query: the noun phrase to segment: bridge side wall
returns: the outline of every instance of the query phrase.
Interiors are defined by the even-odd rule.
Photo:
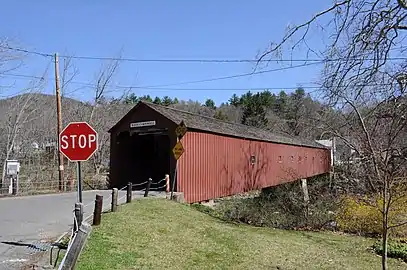
[[[184,192],[185,200],[190,203],[228,196],[235,194],[281,184],[329,172],[330,168],[330,150],[256,141],[219,135],[215,134],[189,131],[181,140],[186,152],[179,159],[177,182],[177,191]]]

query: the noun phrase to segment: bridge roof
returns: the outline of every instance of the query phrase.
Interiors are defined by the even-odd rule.
[[[183,121],[188,129],[192,129],[225,135],[241,138],[254,140],[265,141],[284,144],[294,145],[308,147],[325,149],[329,149],[329,148],[312,140],[292,136],[254,127],[241,124],[229,122],[210,117],[197,114],[173,108],[168,106],[164,106],[144,101],[140,101],[133,109],[129,111],[127,115],[133,113],[141,103],[162,115],[176,124],[178,124]],[[123,119],[123,118],[116,125],[109,130],[109,132],[117,126]]]

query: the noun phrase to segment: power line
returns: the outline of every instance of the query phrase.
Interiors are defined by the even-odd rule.
[[[343,58],[327,59],[326,60],[320,59],[263,59],[259,60],[251,59],[145,59],[125,58],[103,57],[79,56],[72,56],[62,55],[59,57],[66,58],[78,59],[87,60],[93,60],[114,61],[137,62],[143,62],[180,63],[248,63],[271,62],[320,62],[318,61],[331,62],[346,61],[348,60]],[[387,60],[392,61],[407,60],[407,57],[395,57],[391,58],[387,58]],[[355,57],[354,60],[365,60],[370,61],[377,60],[372,58],[366,59],[361,59]]]
[[[43,53],[35,51],[32,51],[24,49],[19,48],[15,48],[8,46],[1,45],[0,47],[4,49],[5,49],[21,52],[32,54],[33,54],[45,57],[52,57],[52,55],[50,54]]]
[[[156,90],[171,91],[252,91],[275,90],[295,90],[300,88],[305,89],[312,89],[316,90],[323,89],[323,87],[321,86],[305,86],[297,85],[299,86],[294,86],[278,87],[274,86],[270,87],[267,86],[263,87],[257,87],[235,88],[172,88],[150,87],[141,87],[140,89]],[[389,83],[387,84],[372,84],[356,85],[353,87],[364,87],[385,86],[390,86],[394,84]],[[341,87],[338,88],[345,88],[345,86]],[[309,93],[311,92],[306,92]]]
[[[298,86],[284,86],[278,87],[274,86],[254,87],[232,88],[181,88],[169,87],[147,86],[125,86],[121,85],[115,86],[109,86],[110,89],[118,88],[131,89],[145,89],[152,90],[175,91],[251,91],[274,90],[294,90],[299,88],[306,89],[312,89],[317,90],[323,88],[321,85],[316,85],[316,83],[310,83],[316,86],[303,86],[302,84],[298,84]],[[35,76],[22,74],[5,74],[1,76],[7,76],[27,78],[44,80],[44,78],[39,76]],[[363,84],[353,86],[355,87],[365,87],[386,86],[390,86],[394,84],[388,83],[375,83],[373,84]],[[96,84],[81,82],[72,81],[73,84],[78,84],[87,87],[97,87]],[[343,88],[347,86],[339,86],[339,88]]]
[[[110,86],[115,88],[130,89],[138,89],[142,88],[146,89],[151,88],[158,88],[172,86],[182,85],[207,82],[223,80],[249,76],[286,70],[302,67],[314,65],[318,64],[322,64],[322,62],[312,62],[314,63],[309,63],[298,65],[286,67],[271,69],[254,72],[244,73],[235,75],[219,77],[212,78],[199,80],[187,81],[178,83],[164,84],[158,85],[136,86],[129,86],[131,85],[126,86],[122,85]],[[41,77],[22,74],[6,73],[1,76],[12,76],[25,78],[40,79],[45,79]],[[72,81],[69,83],[83,85],[91,87],[95,87],[95,84],[83,82]]]
[[[271,62],[329,62],[348,61],[348,58],[319,59],[263,59],[259,60],[253,59],[141,59],[133,58],[111,57],[84,56],[61,55],[60,54],[59,58],[67,58],[87,60],[117,61],[136,62],[143,62],[180,63],[248,63]],[[14,48],[9,46],[0,46],[0,47],[5,49],[37,55],[45,57],[53,57],[53,54],[41,52],[18,48]],[[389,57],[385,60],[392,61],[407,60],[407,57]],[[377,59],[369,58],[364,59],[356,57],[351,57],[351,59],[356,60],[361,60],[372,61]],[[393,48],[396,49],[401,49],[399,48]]]
[[[319,64],[323,64],[323,62],[312,62],[314,63],[309,63],[298,65],[286,67],[271,69],[254,72],[238,74],[236,75],[227,76],[219,77],[212,78],[199,80],[189,81],[179,83],[167,84],[148,86],[151,87],[164,87],[180,85],[184,85],[188,84],[199,83],[215,81],[230,79],[244,77],[261,74],[274,72],[292,69],[302,67],[314,65]]]

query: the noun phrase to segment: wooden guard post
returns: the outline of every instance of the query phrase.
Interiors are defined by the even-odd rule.
[[[127,185],[127,190],[126,203],[130,203],[132,200],[132,184],[130,181]]]
[[[93,225],[100,225],[101,221],[101,217],[103,204],[103,196],[97,194],[96,196],[95,203],[93,219]]]
[[[111,210],[112,212],[116,212],[117,211],[118,201],[118,190],[117,188],[113,188],[112,191],[112,195]]]
[[[149,178],[146,184],[146,188],[145,190],[144,197],[147,197],[148,195],[152,180],[153,179]]]
[[[166,192],[169,193],[170,191],[170,179],[168,174],[165,175],[166,185]]]

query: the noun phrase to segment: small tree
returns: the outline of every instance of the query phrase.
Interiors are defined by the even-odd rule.
[[[165,106],[168,106],[173,104],[173,100],[168,96],[164,96],[162,99],[162,100],[161,104]]]
[[[153,102],[155,104],[161,105],[162,101],[161,101],[160,97],[157,96],[157,98],[156,96]]]
[[[298,26],[290,27],[281,41],[271,45],[264,53],[259,56],[258,60],[273,56],[279,56],[289,41],[294,40],[294,44],[288,44],[291,50],[305,50],[308,56],[325,60],[326,64],[322,73],[323,97],[331,106],[342,110],[341,125],[326,124],[332,133],[346,141],[358,153],[361,175],[374,194],[380,194],[382,200],[380,206],[383,219],[383,243],[382,268],[387,270],[387,246],[388,230],[405,223],[401,222],[389,225],[388,221],[389,213],[396,194],[395,188],[401,186],[395,184],[398,176],[403,176],[400,169],[404,167],[405,154],[404,147],[401,143],[405,130],[405,113],[404,109],[405,86],[394,86],[398,74],[407,68],[405,62],[388,61],[392,55],[403,49],[404,37],[404,32],[407,28],[407,4],[405,0],[374,1],[352,0],[343,0],[335,3]],[[320,34],[323,39],[328,32],[326,51],[322,52],[316,51],[308,46],[307,36],[310,31],[317,31],[323,29]],[[324,25],[320,19],[324,16],[328,18],[328,23]]]
[[[34,130],[27,128],[29,124],[40,119],[41,114],[38,114],[39,108],[42,104],[35,106],[37,102],[35,98],[38,93],[45,88],[46,82],[41,79],[31,81],[22,95],[20,95],[8,100],[9,104],[8,105],[9,110],[4,113],[5,121],[2,125],[2,129],[0,129],[1,143],[2,148],[0,154],[2,156],[3,166],[0,188],[1,189],[5,179],[6,173],[6,161],[12,157],[13,153],[20,150],[23,147],[27,145],[27,141]],[[42,77],[43,77],[47,74],[48,68],[47,68]]]
[[[214,110],[216,109],[215,102],[211,99],[207,99],[205,102],[205,106],[209,108]]]
[[[265,128],[267,125],[268,121],[266,117],[266,110],[262,103],[261,104],[261,99],[260,94],[254,94],[256,95],[251,95],[245,98],[245,102],[243,104],[243,112],[241,122],[243,124],[261,128]]]

